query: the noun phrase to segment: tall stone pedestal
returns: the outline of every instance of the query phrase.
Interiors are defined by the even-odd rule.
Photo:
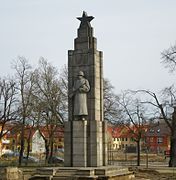
[[[68,50],[68,92],[69,96],[68,101],[68,105],[69,109],[68,114],[68,122],[65,123],[64,148],[65,150],[64,154],[65,162],[64,166],[71,167],[92,167],[107,166],[107,145],[106,134],[107,132],[106,123],[104,120],[103,90],[103,53],[97,50],[97,41],[95,37],[93,37],[93,29],[91,26],[90,22],[93,18],[92,16],[88,16],[84,11],[82,17],[78,18],[81,22],[78,31],[78,35],[74,42],[74,50]],[[88,87],[86,83],[78,83],[76,87],[74,86],[78,79],[79,79],[78,72],[82,72],[82,76],[89,82],[89,90],[83,93],[84,85]],[[76,101],[77,94],[82,94],[86,95],[80,101]],[[87,111],[81,111],[80,104],[84,104],[83,108]],[[75,109],[79,109],[78,113],[75,114]],[[76,120],[84,118],[86,120]],[[86,105],[81,102],[86,102]]]
[[[106,149],[103,148],[106,147],[106,136],[105,131],[106,127],[105,122],[95,121],[90,122],[85,120],[86,121],[69,121],[65,123],[65,135],[64,137],[66,140],[64,144],[65,148],[64,157],[64,165],[68,167],[95,167],[102,166],[106,165],[107,159],[105,159],[106,155]]]
[[[103,121],[91,121],[88,128],[89,128],[88,145],[88,163],[90,167],[106,166],[107,164],[107,139],[106,134],[107,126],[105,122]]]
[[[68,143],[65,143],[66,148],[66,152],[64,152],[64,154],[65,166],[84,167],[88,166],[87,165],[87,121],[76,121],[70,122],[70,121],[65,124],[65,138],[69,139],[71,140],[66,142]],[[73,154],[72,155],[72,156],[69,155]]]

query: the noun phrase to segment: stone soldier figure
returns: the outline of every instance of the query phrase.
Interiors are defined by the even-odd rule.
[[[87,93],[89,92],[90,88],[89,81],[84,77],[84,73],[83,71],[79,71],[78,75],[77,73],[77,78],[74,83],[72,93],[70,96],[70,97],[74,97],[74,115],[76,120],[85,120],[85,116],[89,115],[88,114],[87,105]]]

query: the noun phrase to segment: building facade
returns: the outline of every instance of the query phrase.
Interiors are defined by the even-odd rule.
[[[169,150],[170,148],[170,131],[167,125],[164,121],[161,120],[156,123],[149,124],[145,125],[143,133],[141,139],[140,144],[142,152],[147,150],[152,153],[164,153],[164,152]],[[130,148],[128,147],[136,147],[135,134],[130,132],[132,131],[126,126],[120,126],[116,127],[110,126],[108,127],[108,131],[111,135],[112,138],[111,145],[112,150],[123,151]],[[135,130],[135,128],[132,127],[130,128]]]

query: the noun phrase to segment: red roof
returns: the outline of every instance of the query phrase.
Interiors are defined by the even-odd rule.
[[[139,130],[143,130],[144,131],[146,132],[147,128],[147,126],[140,127],[138,130],[138,128],[134,126],[130,126],[130,127],[123,125],[115,127],[108,127],[108,130],[111,134],[113,138],[122,138],[131,137],[135,137],[138,133]]]
[[[58,127],[58,126],[54,128],[54,138],[63,138],[64,136],[64,128],[62,127]],[[29,136],[30,130],[31,132],[31,138],[36,131],[37,129],[37,127],[30,126],[26,126],[25,128],[24,135],[25,138],[28,138]],[[50,133],[52,132],[53,128],[49,127],[48,126],[48,130],[46,126],[40,126],[39,128],[40,130],[46,138],[48,138]],[[8,131],[10,132],[6,134],[7,139],[8,138],[12,138],[17,136],[18,135],[19,135],[21,128],[16,129],[16,131],[14,128],[10,128],[13,130]],[[11,129],[9,128],[9,127],[5,129],[7,130]]]

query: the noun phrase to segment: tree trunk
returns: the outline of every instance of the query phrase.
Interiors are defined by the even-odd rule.
[[[172,127],[171,132],[170,145],[171,149],[170,147],[170,156],[169,167],[176,167],[176,107],[174,107],[174,111],[172,117]]]
[[[23,122],[21,131],[21,135],[20,148],[19,161],[19,166],[21,166],[23,158],[24,148],[24,119]]]
[[[175,129],[173,128],[171,133],[170,144],[170,154],[169,167],[176,167],[176,127]]]
[[[45,138],[45,152],[46,150],[45,163],[49,162],[48,161],[49,153],[49,145],[47,140]]]
[[[53,155],[53,143],[54,145],[53,141],[53,139],[50,144],[50,153],[48,163],[52,163],[52,160],[51,162]]]
[[[176,167],[176,138],[175,137],[171,137],[170,139],[171,143],[170,141],[171,145],[170,143],[171,148],[170,151],[170,156],[169,167]]]
[[[137,143],[137,166],[140,166],[140,140],[138,140]]]
[[[31,130],[29,128],[29,135],[27,141],[28,145],[27,143],[27,156],[26,159],[27,157],[26,166],[28,163],[28,159],[30,151],[30,144],[31,134]]]

